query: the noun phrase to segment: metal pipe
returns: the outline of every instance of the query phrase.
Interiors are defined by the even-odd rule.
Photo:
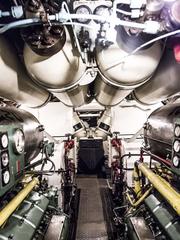
[[[141,186],[140,181],[139,170],[137,165],[135,162],[133,174],[134,186],[134,190],[138,198],[141,194]]]
[[[157,190],[168,202],[174,209],[178,214],[179,216],[180,214],[180,194],[173,189],[166,181],[159,176],[158,176],[154,173],[148,167],[145,163],[139,163],[138,166],[139,170],[143,173]]]
[[[130,193],[127,193],[127,197],[131,205],[131,206],[136,207],[140,205],[140,202],[141,204],[143,200],[144,202],[144,200],[149,194],[153,188],[151,187],[135,202],[133,202],[129,194]]]
[[[147,154],[155,160],[161,163],[165,163],[166,165],[171,166],[171,160],[169,159],[164,159],[148,151],[144,149],[142,149],[143,152]]]
[[[27,186],[23,189],[4,207],[0,213],[0,226],[2,226],[7,220],[10,216],[22,202],[33,189],[39,182],[38,178],[33,178],[33,179],[29,184],[28,182]]]

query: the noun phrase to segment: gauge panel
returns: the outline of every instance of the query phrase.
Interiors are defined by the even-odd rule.
[[[104,5],[99,5],[101,6],[96,7],[93,13],[95,15],[101,16],[106,18],[107,20],[110,16],[110,11],[109,7],[108,7]],[[99,21],[95,20],[96,23],[103,23],[106,21]]]
[[[7,167],[9,163],[9,155],[7,151],[3,152],[1,154],[1,161],[2,167]]]
[[[177,168],[178,167],[180,166],[180,158],[178,156],[174,156],[172,162],[173,162],[173,166]]]
[[[180,141],[179,140],[175,140],[173,146],[174,150],[176,153],[180,151]]]
[[[8,146],[8,136],[7,132],[3,132],[5,133],[1,133],[0,138],[0,144],[2,149],[6,149]]]
[[[75,14],[81,14],[87,16],[91,14],[92,14],[91,10],[88,6],[84,5],[82,5],[78,7],[75,9]],[[78,18],[76,21],[80,23],[87,24],[92,20],[85,18],[81,17],[83,18]]]
[[[10,181],[10,174],[9,170],[4,170],[6,171],[2,172],[2,183],[4,186],[8,184]]]
[[[171,165],[173,170],[176,174],[180,176],[180,119],[177,119],[174,126],[174,135],[172,151],[172,161]]]
[[[180,137],[180,125],[178,125],[175,127],[174,134],[175,132],[175,137]]]
[[[16,153],[18,154],[22,154],[24,152],[25,142],[25,137],[23,131],[20,129],[16,129],[14,133],[13,140],[14,138],[14,148]]]
[[[7,192],[23,177],[24,173],[25,160],[24,155],[25,139],[23,130],[21,125],[17,124],[18,125],[4,125],[0,126],[0,197],[4,195]]]

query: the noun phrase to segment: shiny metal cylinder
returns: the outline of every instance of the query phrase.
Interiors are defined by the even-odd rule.
[[[26,163],[32,160],[40,153],[42,141],[43,141],[44,135],[42,127],[37,119],[30,113],[21,109],[19,109],[11,107],[1,107],[0,110],[0,125],[10,125],[18,123],[22,125],[25,137],[25,150],[24,148],[25,155],[25,159]]]
[[[128,90],[123,89],[119,87],[116,87],[106,82],[104,78],[100,75],[98,75],[95,81],[95,98],[97,101],[99,103],[104,106],[114,106],[120,103],[132,90],[128,89]]]
[[[14,101],[18,103],[26,105],[30,107],[39,107],[45,104],[49,100],[50,96],[49,92],[32,82],[25,70],[24,66],[20,62],[13,48],[4,37],[1,34],[0,39],[0,92],[0,96],[7,99]]]
[[[121,34],[117,33],[117,42],[110,46],[106,48],[98,47],[96,55],[97,63],[99,70],[99,74],[96,80],[95,85],[95,97],[98,102],[103,105],[107,106],[111,106],[115,105],[119,103],[131,92],[137,87],[141,85],[145,82],[149,80],[159,63],[161,55],[161,47],[159,42],[152,45],[148,48],[141,50],[135,54],[130,54],[136,46],[126,46],[126,38],[128,38],[128,44],[133,42],[133,36],[132,39],[125,35],[123,40],[118,38]],[[146,67],[142,67],[144,63],[146,63]]]
[[[155,154],[165,159],[166,157],[170,158],[172,153],[172,147],[174,135],[174,122],[176,118],[180,118],[180,103],[175,103],[177,104],[170,104],[166,106],[164,106],[154,111],[149,117],[145,125],[144,129],[144,133],[145,147],[149,149],[151,153]]]
[[[163,55],[160,63],[156,71],[150,81],[147,82],[141,86],[136,89],[135,88],[134,95],[135,99],[140,103],[148,105],[155,104],[163,100],[164,100],[180,91],[180,64],[177,63],[174,57],[174,54],[172,49],[166,49]]]
[[[79,54],[77,50],[73,48],[71,41],[70,34],[66,28],[66,41],[63,47],[60,51],[55,54],[47,56],[43,56],[36,53],[26,44],[24,50],[24,59],[27,70],[33,79],[39,84],[47,89],[55,95],[59,99],[65,104],[69,106],[80,106],[86,102],[87,91],[87,87],[80,87],[79,83],[84,74],[86,70],[86,66],[81,59]]]

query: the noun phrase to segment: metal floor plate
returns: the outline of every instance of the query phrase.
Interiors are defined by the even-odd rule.
[[[78,187],[80,190],[80,198],[79,209],[78,220],[76,236],[76,240],[108,240],[108,238],[106,226],[106,222],[104,218],[102,202],[100,189],[101,185],[97,177],[96,176],[92,177],[85,177],[77,178],[77,183]]]

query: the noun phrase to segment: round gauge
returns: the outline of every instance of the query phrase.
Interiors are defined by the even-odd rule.
[[[8,146],[8,138],[7,134],[2,134],[1,139],[1,144],[3,148],[7,148]]]
[[[15,151],[19,154],[21,154],[24,150],[25,143],[25,139],[23,131],[21,129],[17,129],[15,132],[13,138],[14,136]]]
[[[3,168],[4,167],[6,167],[8,165],[9,161],[9,157],[7,152],[3,152],[5,153],[2,153],[1,158]]]
[[[78,14],[87,15],[91,14],[91,11],[89,7],[85,5],[82,5],[80,6],[75,9],[75,13]],[[79,18],[78,17],[77,22],[85,24],[89,23],[91,20],[86,18],[86,19],[82,17],[83,18]]]
[[[108,7],[104,5],[102,5],[97,7],[96,7],[94,11],[94,14],[100,16],[107,18],[109,18],[110,14],[110,11]],[[95,21],[95,22],[99,23],[103,23],[106,21]]]
[[[178,156],[174,156],[173,161],[172,159],[174,167],[178,167],[180,163],[180,158]]]
[[[180,141],[176,140],[174,143],[173,147],[175,152],[179,152],[180,150]]]
[[[178,124],[175,128],[174,132],[176,137],[179,137],[180,135],[180,126]]]
[[[3,182],[4,184],[8,184],[10,179],[10,174],[8,170],[6,170],[3,174]]]

